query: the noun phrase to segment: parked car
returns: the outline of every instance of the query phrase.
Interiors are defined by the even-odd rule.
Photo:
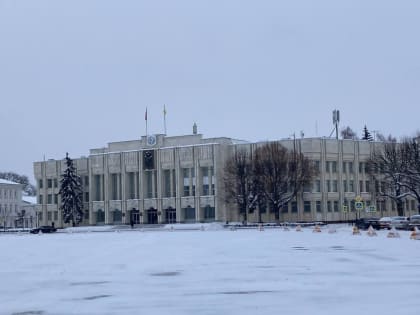
[[[382,217],[381,219],[380,217],[379,224],[379,228],[382,229],[391,229],[392,226],[391,225],[392,217]]]
[[[409,221],[407,217],[403,216],[394,216],[396,217],[392,217],[391,226],[396,227],[394,228],[399,229],[408,230],[409,228]]]
[[[356,220],[355,225],[360,229],[366,230],[367,229],[371,226],[375,229],[379,229],[380,228],[379,223],[379,218],[361,218]]]
[[[57,229],[55,227],[51,226],[41,226],[37,228],[35,228],[30,230],[30,233],[34,234],[38,234],[39,232],[46,233],[52,233],[57,231]]]
[[[416,228],[420,229],[420,215],[412,215],[409,220],[409,229],[413,229],[414,227],[418,227]]]

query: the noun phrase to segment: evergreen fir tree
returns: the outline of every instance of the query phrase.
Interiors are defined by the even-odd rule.
[[[59,192],[61,196],[61,208],[63,211],[63,219],[65,223],[72,222],[73,227],[74,226],[81,222],[83,218],[82,193],[81,179],[77,174],[75,168],[73,164],[73,160],[68,157],[68,153],[66,153],[66,165],[67,167],[60,181],[61,186]]]
[[[372,136],[368,130],[366,125],[365,124],[363,131],[363,135],[362,140],[373,141],[373,137]]]

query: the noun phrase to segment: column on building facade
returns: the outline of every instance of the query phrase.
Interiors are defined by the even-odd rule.
[[[175,174],[176,180],[175,178],[176,188],[175,186],[176,192],[176,197],[175,201],[176,205],[176,219],[177,223],[181,222],[182,221],[181,217],[182,213],[181,206],[181,200],[182,192],[181,188],[182,186],[180,185],[182,176],[181,172],[180,149],[178,148],[174,148],[174,152],[175,154],[174,158]]]
[[[121,220],[123,225],[124,224],[129,223],[129,219],[127,223],[128,215],[127,210],[127,206],[126,179],[126,160],[125,153],[121,153],[120,164],[120,168],[121,194],[120,198],[121,202],[121,209],[120,209],[122,217]]]
[[[164,223],[165,219],[164,218],[164,212],[162,206],[162,196],[163,198],[162,189],[162,172],[161,155],[162,153],[160,149],[156,149],[155,151],[156,155],[156,179],[157,183],[152,187],[154,188],[156,187],[157,192],[156,190],[154,197],[157,198],[157,207],[158,219],[158,223]]]
[[[138,153],[138,170],[139,174],[138,178],[139,184],[139,192],[138,190],[139,195],[138,198],[140,202],[139,202],[140,222],[141,224],[145,223],[145,216],[146,214],[144,208],[144,193],[145,195],[144,188],[144,179],[143,158],[143,150],[139,150]]]
[[[104,170],[103,182],[104,190],[104,204],[105,220],[105,224],[110,224],[110,220],[109,207],[110,196],[109,191],[110,191],[109,168],[109,160],[108,162],[109,156],[110,155],[106,154],[104,156],[103,166]]]

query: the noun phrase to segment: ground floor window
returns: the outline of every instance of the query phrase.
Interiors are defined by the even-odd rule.
[[[121,210],[117,209],[116,208],[113,212],[113,222],[116,223],[121,223],[122,221],[122,214]]]
[[[186,221],[195,221],[196,216],[195,213],[195,208],[193,208],[189,206],[186,208],[184,208],[184,215],[185,213],[184,217]]]
[[[103,210],[102,209],[98,209],[97,213],[96,214],[96,222],[99,224],[103,224],[105,221],[105,214]]]
[[[215,207],[211,207],[210,205],[206,205],[208,206],[204,207],[204,219],[215,219]]]
[[[311,212],[311,202],[309,201],[304,201],[304,212]]]

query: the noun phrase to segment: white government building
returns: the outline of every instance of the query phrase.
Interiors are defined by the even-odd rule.
[[[145,224],[242,221],[243,217],[234,206],[226,203],[223,179],[224,168],[226,160],[238,148],[253,149],[264,142],[250,143],[225,137],[215,138],[205,138],[194,129],[193,135],[169,136],[162,134],[144,136],[139,140],[108,143],[107,147],[90,150],[89,156],[74,159],[78,174],[82,178],[84,210],[84,218],[82,225],[129,224]],[[314,161],[320,171],[310,187],[306,187],[293,202],[283,209],[279,218],[265,209],[256,210],[248,216],[248,222],[258,222],[258,210],[263,222],[288,221],[335,221],[353,219],[358,215],[366,216],[371,215],[379,216],[396,215],[396,205],[374,194],[374,186],[365,170],[366,162],[375,146],[381,143],[358,140],[340,140],[329,138],[303,138],[278,140],[284,146],[290,149],[297,148],[306,156]],[[60,209],[59,186],[61,175],[65,169],[65,159],[34,162],[34,173],[37,183],[38,198],[37,213],[40,224],[60,227],[64,226]],[[413,199],[405,203],[406,215],[415,214],[417,205]],[[363,202],[363,211],[357,212],[354,205],[359,201]],[[366,213],[366,210],[376,211],[376,214]]]

